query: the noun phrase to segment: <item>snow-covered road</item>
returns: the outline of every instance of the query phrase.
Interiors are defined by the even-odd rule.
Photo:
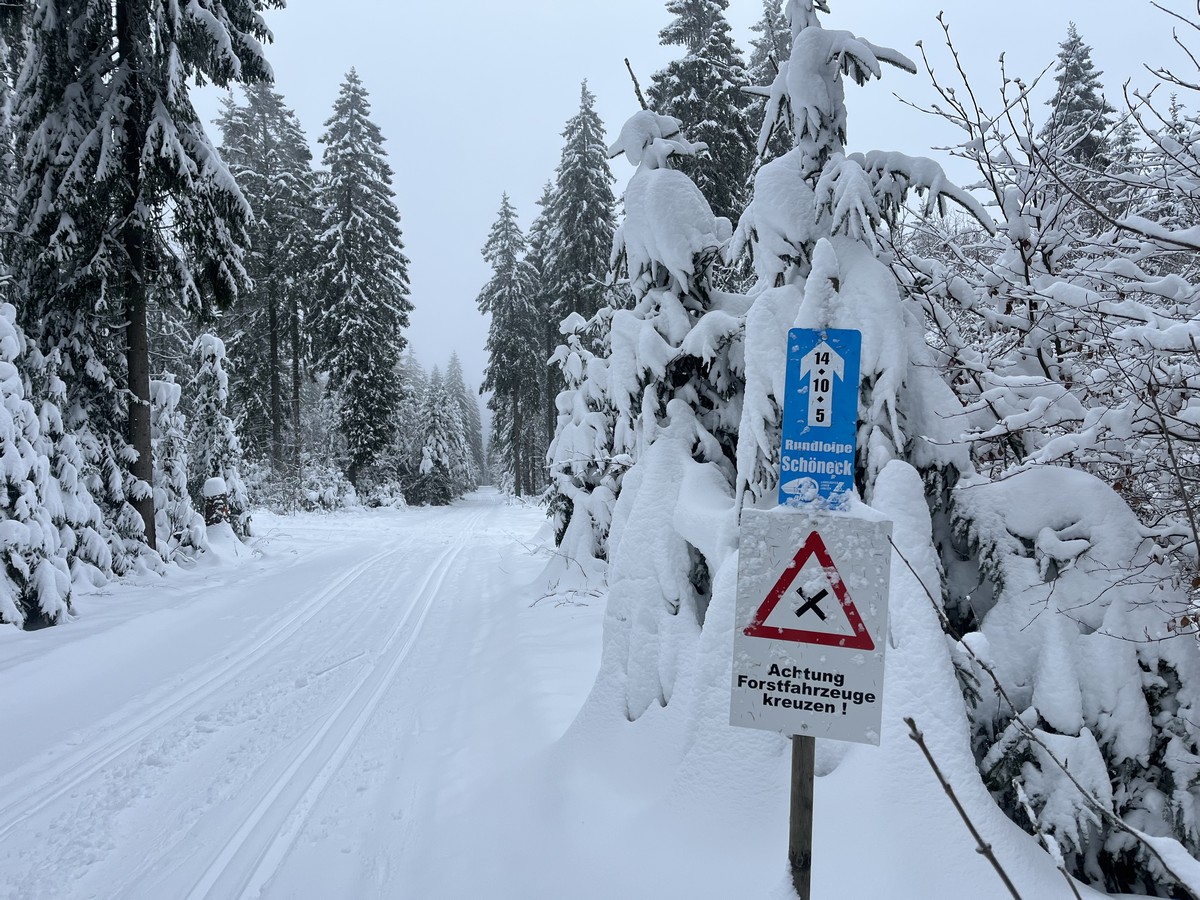
[[[526,549],[543,520],[539,511],[505,505],[496,493],[480,492],[449,508],[363,511],[348,515],[267,520],[258,551],[232,559],[233,546],[219,547],[223,562],[81,597],[79,620],[38,634],[0,638],[0,898],[78,897],[173,898],[411,896],[413,854],[432,839],[425,827],[470,792],[472,785],[548,745],[565,729],[594,676],[600,609],[532,609],[526,585],[544,562]]]

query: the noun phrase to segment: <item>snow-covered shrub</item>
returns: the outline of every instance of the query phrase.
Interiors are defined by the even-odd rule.
[[[192,448],[191,476],[194,494],[199,494],[199,488],[209,478],[220,477],[227,485],[232,528],[240,537],[250,535],[250,515],[246,490],[241,478],[242,453],[234,422],[226,413],[229,396],[226,370],[227,360],[223,342],[213,334],[203,334],[197,339],[192,349],[197,361],[197,372],[193,384],[195,395],[195,412],[189,437]]]
[[[25,393],[25,386],[17,364],[25,349],[25,338],[16,325],[15,309],[8,303],[0,304],[0,459],[5,487],[0,513],[0,559],[4,564],[0,579],[0,623],[31,627],[53,624],[70,612],[71,579],[61,542],[51,511],[58,499],[37,412]]]
[[[306,453],[304,457],[300,493],[301,504],[305,509],[331,511],[337,509],[357,506],[359,502],[355,490],[340,468],[318,457]]]
[[[58,374],[59,356],[56,350],[43,357],[31,346],[27,355],[35,392],[44,396],[39,412],[39,423],[52,478],[45,500],[49,512],[59,531],[59,538],[74,579],[100,584],[113,576],[114,565],[112,528],[104,519],[101,509],[88,488],[89,465],[77,434],[67,429],[62,411],[67,405],[66,386]]]
[[[188,475],[188,451],[186,420],[178,408],[181,391],[173,376],[167,375],[151,382],[151,424],[154,453],[153,483],[155,506],[156,532],[163,556],[169,560],[179,553],[189,555],[207,548],[207,538],[203,518],[195,509],[189,492]]]
[[[399,481],[390,481],[373,485],[363,499],[363,505],[370,507],[390,507],[400,509],[406,508],[408,504],[403,487]]]
[[[1070,871],[1108,890],[1147,892],[1152,896],[1171,881],[1147,846],[1102,813],[1147,835],[1177,839],[1194,855],[1200,851],[1200,658],[1194,640],[1174,638],[1167,628],[1166,610],[1186,610],[1189,600],[1128,506],[1110,487],[1083,471],[1041,466],[991,483],[982,479],[961,484],[955,491],[955,554],[948,574],[967,589],[959,598],[978,625],[964,639],[975,655],[959,652],[957,662],[970,676],[970,718],[981,772],[997,800],[1015,821],[1022,822],[1021,791],[1064,857]]]
[[[612,514],[622,475],[631,458],[611,455],[613,411],[607,400],[607,360],[588,350],[586,333],[590,325],[579,314],[573,313],[559,326],[566,342],[558,347],[550,362],[560,370],[565,388],[556,398],[557,420],[555,435],[548,453],[552,485],[548,493],[548,512],[552,519],[559,554],[565,568],[576,562],[587,574],[593,571],[595,561],[606,559],[607,542]]]
[[[958,154],[975,163],[1000,227],[993,232],[941,230],[934,222],[921,223],[927,239],[898,245],[898,272],[927,314],[939,365],[965,411],[956,443],[969,449],[981,478],[965,478],[943,496],[940,542],[946,572],[945,601],[969,708],[975,752],[987,785],[1009,817],[1031,831],[1030,812],[1074,876],[1108,891],[1180,897],[1179,879],[1142,834],[1194,856],[1200,851],[1195,807],[1200,797],[1200,726],[1194,713],[1200,684],[1189,587],[1196,573],[1195,456],[1189,449],[1200,437],[1195,396],[1199,386],[1200,294],[1194,262],[1180,259],[1180,242],[1191,239],[1169,212],[1195,196],[1197,154],[1187,146],[1185,125],[1170,139],[1143,124],[1154,149],[1139,163],[1128,153],[1121,169],[1082,170],[1072,147],[1042,142],[1020,82],[1005,76],[1005,103],[1014,113],[993,119],[973,103],[979,92],[938,84],[947,116],[966,132]]]

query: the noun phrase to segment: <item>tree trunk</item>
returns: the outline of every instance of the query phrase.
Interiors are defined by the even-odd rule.
[[[556,429],[557,419],[556,399],[558,390],[562,388],[557,377],[558,371],[547,362],[543,367],[543,374],[546,437],[545,445],[548,449],[553,441]],[[556,329],[557,323],[547,322],[544,334],[544,361],[550,359],[556,348]]]
[[[282,389],[280,373],[280,344],[277,290],[272,283],[267,290],[268,313],[269,365],[270,369],[269,382],[270,397],[269,401],[271,436],[271,465],[273,470],[278,471],[283,467],[283,433],[284,419]],[[267,278],[274,282],[274,274],[270,273]]]
[[[524,463],[522,449],[521,430],[521,420],[518,403],[513,399],[512,404],[512,412],[510,426],[510,452],[513,468],[513,491],[518,496],[524,496]]]
[[[294,471],[296,497],[298,502],[302,473],[301,405],[301,375],[299,321],[299,310],[293,300],[290,311],[290,337],[292,354],[291,367],[291,413],[293,436],[293,456],[292,460]]]
[[[156,549],[153,495],[149,492],[153,482],[150,401],[150,366],[147,321],[148,292],[146,282],[146,235],[139,211],[142,183],[140,155],[146,132],[145,113],[140,94],[138,48],[144,45],[145,36],[137,33],[138,23],[132,20],[133,0],[119,0],[115,5],[119,61],[129,69],[127,124],[122,157],[125,186],[127,193],[121,226],[121,242],[126,255],[127,270],[124,274],[128,389],[131,395],[128,417],[128,440],[138,456],[131,465],[131,475],[143,484],[136,487],[147,496],[131,498],[131,502],[143,520],[146,544]]]

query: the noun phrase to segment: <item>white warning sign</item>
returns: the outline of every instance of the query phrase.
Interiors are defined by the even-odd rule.
[[[742,516],[730,723],[735,725],[872,744],[879,742],[886,635],[890,524],[831,513],[746,510]]]

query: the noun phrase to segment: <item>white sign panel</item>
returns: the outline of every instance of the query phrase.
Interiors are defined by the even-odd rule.
[[[879,744],[887,622],[891,524],[830,513],[782,510],[746,510],[742,514],[730,721],[733,725],[861,743]]]

